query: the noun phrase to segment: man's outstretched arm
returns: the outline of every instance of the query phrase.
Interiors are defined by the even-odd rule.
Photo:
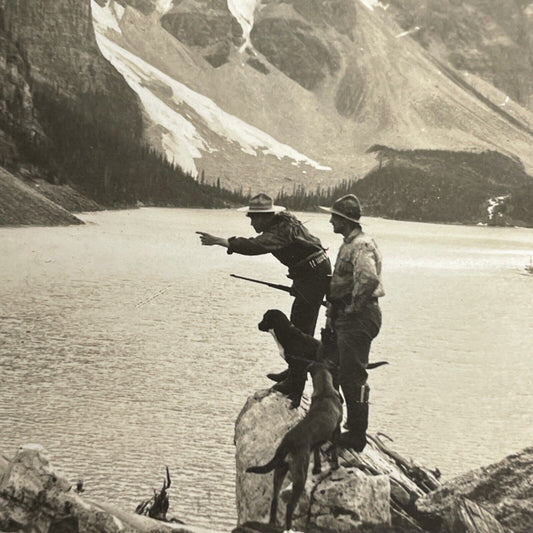
[[[229,248],[228,239],[212,235],[211,234],[199,231],[195,232],[200,235],[200,238],[202,245],[209,246],[217,245],[222,247]]]

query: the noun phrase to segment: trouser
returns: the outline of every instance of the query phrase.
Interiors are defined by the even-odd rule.
[[[366,369],[368,362],[371,342],[378,334],[381,327],[382,319],[381,311],[376,300],[368,304],[356,313],[350,314],[339,313],[332,324],[336,335],[338,364],[339,368],[338,376],[339,383],[343,389],[352,389],[356,387],[360,389],[366,383],[368,375]]]
[[[292,292],[295,298],[292,306],[290,319],[294,326],[306,334],[314,335],[315,330],[320,308],[325,296],[329,284],[331,269],[329,259],[318,265],[314,270],[306,274],[293,277]]]
[[[330,261],[326,260],[321,263],[312,271],[303,275],[293,276],[292,293],[295,298],[292,306],[290,318],[293,325],[308,335],[314,335],[320,309],[329,285],[331,270]],[[276,381],[281,380],[274,388],[279,391],[289,395],[295,408],[299,404],[305,385],[309,361],[299,359],[296,353],[296,357],[286,356],[288,369],[280,374],[272,374]]]
[[[348,432],[342,434],[339,445],[351,448],[358,452],[363,450],[366,444],[366,432],[368,425],[368,400],[369,388],[367,384],[367,368],[371,343],[378,333],[381,327],[382,319],[381,313],[377,300],[369,303],[357,313],[351,314],[339,313],[333,324],[336,335],[338,362],[338,379],[345,401],[347,413],[347,424]]]

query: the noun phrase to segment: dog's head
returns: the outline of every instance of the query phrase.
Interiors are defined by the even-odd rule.
[[[310,374],[313,380],[313,384],[314,392],[324,392],[325,389],[333,389],[333,380],[330,366],[327,361],[317,361],[312,363],[308,365],[307,370]]]
[[[286,315],[282,311],[275,309],[271,309],[266,311],[258,325],[258,329],[261,331],[267,331],[275,329],[282,327],[289,327],[291,323]]]

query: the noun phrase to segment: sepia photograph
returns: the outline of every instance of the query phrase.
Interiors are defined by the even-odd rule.
[[[0,0],[0,533],[533,533],[533,3],[529,0]]]

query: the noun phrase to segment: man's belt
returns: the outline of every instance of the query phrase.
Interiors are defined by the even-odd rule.
[[[293,265],[289,269],[289,277],[293,277],[296,275],[301,275],[312,271],[318,267],[322,263],[329,260],[324,250],[320,250],[308,256],[302,260]]]
[[[345,307],[351,304],[352,300],[351,294],[345,296],[342,298],[328,298],[328,300],[336,311],[337,312],[344,312]],[[371,297],[366,299],[364,305],[365,306],[373,304],[378,304],[378,297]]]

